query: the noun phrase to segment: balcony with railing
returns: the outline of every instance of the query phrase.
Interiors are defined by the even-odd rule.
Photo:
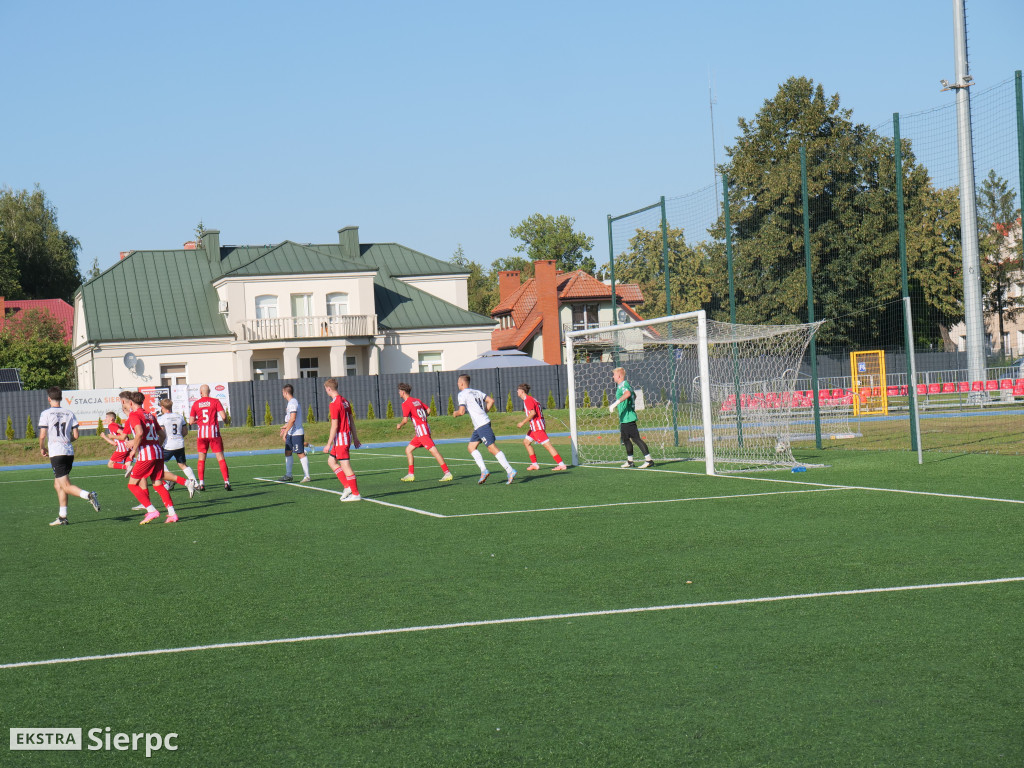
[[[326,339],[377,335],[377,315],[334,315],[330,316],[304,316],[249,319],[242,323],[242,334],[245,341],[258,342],[265,341],[322,338]]]

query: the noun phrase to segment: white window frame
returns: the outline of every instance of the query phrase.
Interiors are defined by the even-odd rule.
[[[299,378],[317,378],[319,375],[320,361],[320,357],[299,357]]]
[[[280,377],[280,361],[275,359],[259,360],[252,359],[252,370],[253,380],[278,380]]]
[[[418,353],[418,373],[443,371],[443,351],[439,350],[431,350],[427,351],[422,351]]]
[[[354,355],[345,355],[345,376],[353,376],[358,375],[358,358]]]
[[[168,387],[187,384],[187,363],[171,363],[160,365],[160,382],[161,386]]]
[[[334,292],[327,294],[326,302],[327,316],[332,317],[343,316],[349,314],[349,294],[344,292]]]
[[[276,319],[278,316],[278,295],[265,294],[256,296],[254,300],[255,304],[255,319]],[[269,301],[261,301],[272,299],[272,303]]]

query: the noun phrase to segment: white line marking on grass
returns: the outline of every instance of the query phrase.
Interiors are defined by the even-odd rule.
[[[885,492],[946,498],[995,502],[999,503],[1024,504],[1024,500],[934,492],[918,491],[905,489],[872,487],[852,485],[839,485],[817,482],[792,480],[762,477],[754,477],[737,474],[715,474],[716,478],[745,480],[762,482],[792,484],[834,489]],[[661,472],[699,476],[708,476],[702,472],[690,472],[670,470],[660,470],[651,468],[641,471],[646,472]],[[593,469],[612,469],[620,471],[632,471],[614,467],[591,465],[580,465],[584,468]]]
[[[443,518],[447,516],[415,508],[363,496],[362,501],[370,502],[381,505],[405,510],[419,514],[437,518]],[[333,490],[309,485],[285,482],[268,478],[256,477],[255,480],[296,487],[298,489],[323,492],[340,497],[341,493]]]
[[[1023,582],[1024,576],[971,581],[834,591],[668,605],[601,610],[511,618],[460,622],[287,638],[234,642],[105,654],[0,664],[0,669],[7,669],[170,654],[234,648],[239,648],[408,633],[514,624],[593,617],[644,613],[687,609],[744,605],[818,598],[862,595]]]
[[[785,491],[728,495],[704,497],[692,497],[658,500],[648,500],[558,507],[503,511],[470,513],[446,515],[445,518],[458,518],[462,517],[516,514],[534,512],[539,512],[602,508],[609,507],[641,505],[716,500],[723,500],[764,496],[824,492],[832,492],[838,490],[847,490],[844,486],[834,488],[819,488],[804,490]]]

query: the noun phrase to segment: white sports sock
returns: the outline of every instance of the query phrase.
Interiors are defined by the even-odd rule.
[[[288,455],[285,462],[286,466],[286,476],[291,476],[292,474],[294,459],[294,455]]]
[[[310,477],[309,466],[309,462],[308,457],[304,455],[305,456],[300,457],[300,463],[303,469],[304,477]]]
[[[78,495],[80,498],[84,499],[88,499],[90,494],[90,492],[85,490],[81,490]]]
[[[499,451],[495,456],[495,457],[506,472],[511,472],[512,470],[511,464],[508,461],[503,451]]]
[[[67,506],[60,506],[59,509],[59,517],[62,518],[66,518],[67,516]]]
[[[480,469],[481,473],[484,473],[488,471],[482,455],[479,450],[475,450],[470,454]]]
[[[183,471],[187,478],[195,482],[198,482],[191,468],[187,466],[183,467]]]
[[[647,462],[653,461],[652,456],[648,453],[649,454],[645,454],[645,461],[649,461]]]

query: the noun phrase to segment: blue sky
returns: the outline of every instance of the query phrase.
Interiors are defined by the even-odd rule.
[[[89,3],[0,3],[0,36],[6,67],[0,185],[22,190],[38,183],[58,210],[60,226],[81,240],[83,273],[96,258],[107,269],[121,250],[179,248],[200,221],[221,231],[221,243],[334,242],[339,227],[358,225],[362,242],[397,242],[446,260],[460,243],[468,257],[484,264],[514,252],[509,228],[534,213],[574,216],[577,228],[594,237],[598,262],[606,261],[606,217],[713,184],[708,70],[716,86],[715,131],[719,163],[737,135],[737,118],[751,118],[788,76],[807,75],[839,95],[858,122],[879,126],[892,116],[949,104],[953,94],[939,92],[939,78],[954,79],[952,2],[860,0],[856,2],[677,2],[365,3],[298,1],[288,4],[263,2]],[[1020,33],[1024,25],[1021,0],[970,0],[967,6],[971,71],[979,88],[991,87],[1024,66]]]

